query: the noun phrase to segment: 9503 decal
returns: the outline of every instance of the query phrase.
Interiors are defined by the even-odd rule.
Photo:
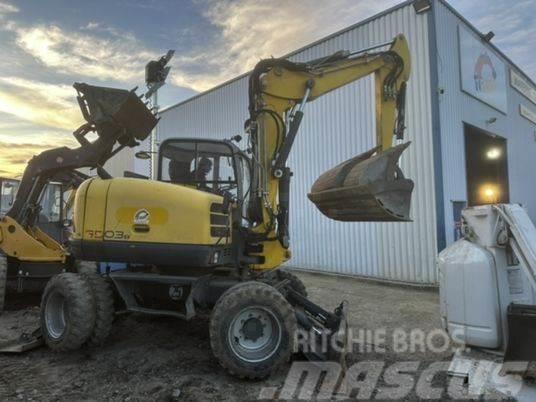
[[[110,240],[126,240],[130,239],[130,234],[123,231],[117,231],[109,230],[105,231],[99,230],[85,230],[85,237],[91,239],[97,240],[101,239]]]

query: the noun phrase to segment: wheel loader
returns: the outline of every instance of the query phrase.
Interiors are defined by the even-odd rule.
[[[61,148],[47,151],[31,160],[24,174],[15,203],[0,223],[0,247],[7,258],[64,264],[66,272],[52,278],[43,293],[41,309],[41,335],[52,350],[65,351],[102,343],[110,331],[115,307],[132,312],[176,317],[190,321],[200,308],[211,308],[210,341],[214,356],[228,372],[241,378],[264,378],[288,360],[294,350],[296,332],[310,333],[309,347],[300,342],[300,351],[313,360],[344,357],[345,303],[330,313],[307,299],[306,289],[297,277],[279,268],[291,259],[289,220],[292,170],[286,164],[308,103],[331,91],[373,73],[375,82],[376,147],[331,169],[315,181],[308,198],[330,219],[348,222],[379,221],[408,222],[413,182],[403,176],[397,161],[409,144],[393,145],[403,138],[406,83],[410,73],[410,55],[405,37],[398,35],[390,42],[356,52],[341,51],[303,64],[275,58],[260,61],[249,75],[249,119],[244,123],[247,146],[240,150],[235,141],[180,138],[165,140],[158,151],[158,180],[127,177],[112,178],[103,167],[105,162],[125,147],[134,147],[148,136],[158,120],[134,92],[75,83],[82,113],[87,123],[73,133],[81,146],[75,149]],[[49,176],[83,167],[95,168],[98,176],[84,181],[77,190],[74,203],[74,230],[67,246],[62,246],[34,226],[38,210],[36,200]],[[97,262],[118,262],[127,264],[127,269],[97,275]],[[321,344],[342,346],[322,350]],[[325,133],[336,139],[337,132]],[[88,133],[97,134],[92,142]]]
[[[79,172],[71,172],[52,178],[45,186],[39,198],[39,215],[36,220],[36,226],[59,243],[63,244],[68,241],[71,230],[69,220],[74,200],[74,191],[78,185],[89,177]],[[10,297],[2,295],[9,290],[13,293],[31,292],[36,293],[42,290],[48,279],[64,270],[64,263],[55,264],[47,263],[21,261],[10,257],[6,262],[7,267],[4,274],[0,278],[0,315],[3,311],[5,298]],[[0,202],[0,217],[9,211],[14,202],[20,181],[12,178],[0,178],[1,197]]]

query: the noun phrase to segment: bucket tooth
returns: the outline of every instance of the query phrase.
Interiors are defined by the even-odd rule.
[[[402,153],[411,143],[407,142],[382,152],[377,147],[344,162],[322,174],[314,183],[308,197],[324,215],[334,220],[354,222],[363,221],[411,221],[409,216],[412,191],[414,187],[413,181],[405,178],[398,165],[398,161]]]

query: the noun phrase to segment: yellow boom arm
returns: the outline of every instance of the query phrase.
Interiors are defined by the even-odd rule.
[[[398,35],[390,44],[389,50],[384,51],[351,53],[340,52],[328,57],[306,63],[294,63],[284,60],[268,60],[259,63],[250,78],[250,113],[249,130],[254,162],[252,195],[250,201],[250,218],[257,223],[251,231],[264,238],[262,254],[266,262],[256,267],[260,269],[270,269],[279,265],[290,257],[288,246],[288,185],[291,173],[285,164],[300,123],[306,103],[347,84],[373,73],[375,78],[375,88],[376,148],[361,158],[373,160],[393,146],[393,137],[402,138],[404,127],[405,86],[410,74],[411,64],[407,42],[403,35]],[[344,219],[335,216],[333,207],[323,210],[318,202],[312,199],[322,212],[334,219],[345,220],[397,220],[393,219],[376,219],[374,215],[369,219],[354,218]],[[336,173],[322,189],[334,190],[331,181],[335,180]],[[390,160],[396,157],[394,169],[399,155],[394,155]],[[326,179],[319,180],[325,185]],[[321,196],[326,200],[326,193]]]

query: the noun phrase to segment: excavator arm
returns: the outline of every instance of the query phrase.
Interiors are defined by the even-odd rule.
[[[254,223],[250,233],[250,239],[262,244],[260,255],[264,256],[264,263],[256,265],[256,269],[272,269],[290,258],[288,222],[290,180],[292,173],[286,163],[304,115],[306,104],[329,92],[374,73],[375,83],[375,99],[376,147],[339,165],[320,176],[313,186],[308,198],[329,218],[344,221],[409,221],[409,206],[414,182],[405,178],[397,164],[399,156],[409,144],[404,144],[393,147],[393,137],[399,140],[403,139],[404,128],[406,83],[409,78],[411,66],[409,49],[404,35],[398,35],[393,41],[355,53],[341,51],[327,57],[305,63],[294,63],[284,59],[269,59],[261,61],[256,67],[250,77],[249,107],[250,117],[246,123],[252,155],[252,181],[248,212],[248,219]],[[387,46],[387,51],[372,51]]]

